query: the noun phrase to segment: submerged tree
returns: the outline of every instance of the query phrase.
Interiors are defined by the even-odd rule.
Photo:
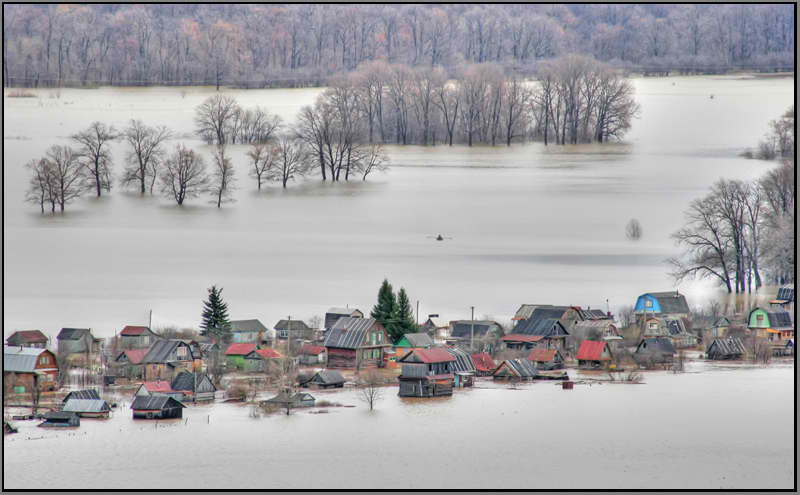
[[[147,191],[148,180],[151,195],[165,153],[163,146],[164,142],[172,138],[172,133],[164,126],[152,127],[145,125],[141,120],[131,120],[128,126],[121,133],[121,139],[129,145],[130,150],[126,155],[127,166],[120,180],[120,184],[124,187],[139,186],[142,194]]]
[[[214,165],[209,192],[215,199],[218,209],[223,202],[234,202],[235,200],[232,196],[232,192],[236,189],[235,182],[236,182],[235,173],[231,158],[226,153],[226,146],[223,144],[216,147],[212,152],[214,159]]]
[[[228,318],[227,305],[223,300],[221,295],[223,288],[217,289],[215,284],[208,291],[208,299],[203,303],[204,307],[202,314],[201,335],[207,337],[212,337],[220,344],[229,340],[230,332],[230,322]]]
[[[313,157],[306,143],[302,140],[293,136],[287,135],[279,138],[277,142],[270,151],[272,168],[268,174],[268,178],[273,181],[281,183],[283,188],[286,188],[289,180],[293,181],[299,177],[305,177],[311,170],[313,166]]]
[[[71,140],[79,145],[78,152],[85,161],[84,165],[94,181],[97,197],[101,196],[102,187],[110,191],[112,176],[112,159],[110,151],[110,143],[118,139],[118,135],[114,127],[100,122],[94,122],[85,130],[71,136]]]
[[[86,174],[85,169],[78,160],[79,155],[76,150],[64,145],[53,145],[46,153],[47,166],[52,183],[53,197],[61,211],[65,211],[65,206],[75,199],[87,192]]]
[[[379,374],[375,372],[371,372],[358,382],[358,392],[357,397],[363,402],[369,405],[371,411],[379,401],[383,399],[384,390],[383,383]]]
[[[642,228],[640,222],[636,219],[631,219],[626,226],[626,236],[630,239],[637,239],[641,237],[642,233]]]
[[[207,190],[208,182],[205,160],[201,155],[178,144],[165,162],[160,175],[162,193],[175,199],[178,205],[182,205],[186,199],[196,197]]]
[[[204,137],[208,143],[225,144],[227,143],[231,133],[231,126],[241,109],[235,99],[231,96],[214,95],[208,98],[200,105],[195,110],[195,122],[198,134]]]

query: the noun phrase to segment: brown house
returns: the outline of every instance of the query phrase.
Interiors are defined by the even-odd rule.
[[[328,350],[328,368],[345,368],[358,369],[383,367],[385,350],[392,347],[391,341],[385,329],[381,323],[374,319],[346,317],[339,319],[336,323],[327,333],[323,346]]]
[[[17,346],[42,349],[47,349],[48,338],[39,330],[27,330],[25,331],[18,331],[9,336],[6,340],[7,345],[12,346]]]
[[[56,356],[50,351],[43,349],[4,346],[3,369],[3,383],[13,383],[14,388],[23,387],[27,390],[37,387],[43,390],[56,390],[58,386],[57,381],[59,368]]]

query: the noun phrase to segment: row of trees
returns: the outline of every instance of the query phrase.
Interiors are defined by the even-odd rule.
[[[234,4],[87,4],[3,4],[3,82],[7,86],[114,84],[131,85],[166,84],[235,84],[242,87],[255,87],[321,84],[331,75],[353,70],[364,62],[378,60],[406,65],[453,68],[466,64],[492,62],[517,67],[534,66],[538,61],[569,53],[582,53],[620,64],[643,66],[646,73],[674,69],[683,72],[715,72],[733,66],[768,68],[794,65],[794,6],[771,4],[562,4],[476,5],[472,4],[378,5],[292,4],[284,5]]]
[[[794,161],[786,160],[780,165],[764,174],[760,179],[750,181],[719,179],[705,197],[692,202],[686,214],[686,225],[671,236],[684,250],[683,257],[668,259],[672,269],[671,275],[677,283],[687,279],[712,279],[733,293],[751,292],[754,284],[756,290],[769,281],[784,283],[795,281],[795,233],[796,189]]]

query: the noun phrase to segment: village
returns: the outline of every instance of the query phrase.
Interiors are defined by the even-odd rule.
[[[308,323],[290,318],[278,321],[271,331],[257,319],[230,321],[224,339],[204,338],[185,339],[174,330],[159,333],[146,326],[128,325],[113,339],[96,338],[90,329],[62,328],[54,344],[39,330],[15,331],[4,344],[4,434],[15,434],[19,422],[40,422],[37,426],[59,430],[80,428],[81,420],[100,420],[129,413],[132,420],[182,420],[184,408],[197,404],[218,401],[248,404],[251,417],[302,410],[313,411],[342,404],[314,397],[315,392],[351,388],[372,409],[388,390],[404,398],[451,397],[456,390],[478,386],[516,386],[540,380],[557,380],[566,391],[586,382],[641,384],[647,370],[682,372],[690,360],[762,363],[794,357],[794,285],[784,285],[770,302],[739,315],[698,315],[691,312],[686,297],[677,291],[644,293],[637,298],[631,315],[615,316],[604,310],[544,304],[521,304],[510,329],[492,320],[455,320],[443,323],[437,314],[394,341],[382,322],[356,308],[334,307]]]

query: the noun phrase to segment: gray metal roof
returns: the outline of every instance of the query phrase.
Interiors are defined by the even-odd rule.
[[[201,383],[206,379],[208,379],[207,375],[202,373],[197,373],[181,372],[171,381],[170,387],[175,391],[186,391],[195,392]]]
[[[108,411],[110,411],[110,408],[105,400],[97,399],[98,400],[69,399],[63,407],[63,412],[86,413],[98,413]]]
[[[471,338],[472,334],[473,322],[474,324],[474,336],[481,338],[487,334],[491,328],[501,329],[498,323],[491,321],[478,321],[462,320],[455,323],[451,336],[455,338]]]
[[[338,371],[330,370],[318,372],[313,376],[311,380],[317,383],[321,383],[326,385],[330,385],[342,383],[345,383],[345,379]]]
[[[409,341],[409,343],[414,347],[420,347],[422,348],[435,345],[435,343],[431,337],[426,333],[408,333],[403,336]]]
[[[99,394],[97,390],[91,389],[81,390],[71,392],[64,398],[63,403],[65,403],[72,399],[87,400],[99,400],[100,398]]]
[[[530,319],[519,322],[513,329],[513,334],[536,336],[541,336],[546,338],[551,337],[565,336],[569,334],[557,318],[550,318],[548,319]]]
[[[3,369],[4,372],[26,373],[31,373],[35,370],[38,358],[41,354],[48,351],[44,349],[10,346],[4,346]]]
[[[777,298],[775,299],[781,300],[790,301],[794,302],[796,299],[795,288],[794,284],[786,284],[788,285],[781,286],[778,291]]]
[[[57,340],[79,340],[84,337],[85,334],[90,333],[90,329],[68,328],[62,328],[60,332],[57,337]]]
[[[43,418],[48,422],[70,422],[68,423],[75,426],[79,426],[80,420],[77,414],[73,412],[48,412],[43,415]]]
[[[278,404],[284,404],[288,402],[297,403],[310,400],[313,401],[316,399],[310,394],[306,393],[297,393],[287,398],[285,394],[280,394],[272,398],[263,402],[269,403]]]
[[[475,372],[476,370],[470,354],[460,348],[445,348],[445,350],[455,358],[454,369],[455,372]]]
[[[539,374],[535,366],[529,361],[525,359],[511,359],[504,362],[511,368],[516,375],[522,378],[532,378],[538,376]],[[498,368],[498,370],[502,367],[502,363]]]
[[[769,317],[769,322],[770,328],[780,329],[783,328],[791,328],[795,325],[793,325],[791,313],[787,310],[779,307],[761,307],[761,309],[767,313]]]
[[[325,313],[327,314],[342,315],[346,315],[351,316],[357,312],[360,313],[359,309],[354,308],[350,308],[332,307]]]
[[[306,331],[311,329],[307,326],[306,323],[301,320],[291,320],[291,331]],[[288,320],[282,319],[273,328],[278,331],[286,330],[288,326]]]
[[[235,333],[240,332],[256,333],[260,332],[264,334],[269,334],[269,330],[257,319],[253,319],[249,320],[240,320],[230,321],[231,332]]]
[[[136,410],[157,410],[168,409],[177,407],[186,408],[183,404],[171,397],[163,396],[137,396],[131,406],[131,409]]]
[[[141,364],[155,363],[155,364],[168,362],[170,356],[175,349],[180,346],[186,346],[190,357],[194,357],[191,351],[191,347],[184,342],[179,340],[169,340],[164,339],[154,342],[145,356],[141,359]]]
[[[672,291],[668,292],[654,292],[648,293],[658,301],[662,313],[682,313],[689,314],[689,308],[685,296],[676,291]]]
[[[655,338],[644,338],[635,351],[637,352],[643,351],[656,352],[673,355],[677,352],[670,338],[657,337]]]
[[[368,330],[374,325],[380,325],[378,321],[370,318],[360,318],[344,317],[339,319],[333,327],[326,332],[325,340],[323,344],[324,347],[329,347],[351,349],[356,349],[360,347],[365,340],[365,336]]]
[[[740,339],[731,337],[727,338],[715,339],[709,347],[707,351],[707,354],[715,353],[727,356],[744,355],[746,351],[744,346]]]
[[[534,310],[529,319],[562,319],[567,311],[573,308],[566,306],[542,306],[544,307],[539,307]]]

